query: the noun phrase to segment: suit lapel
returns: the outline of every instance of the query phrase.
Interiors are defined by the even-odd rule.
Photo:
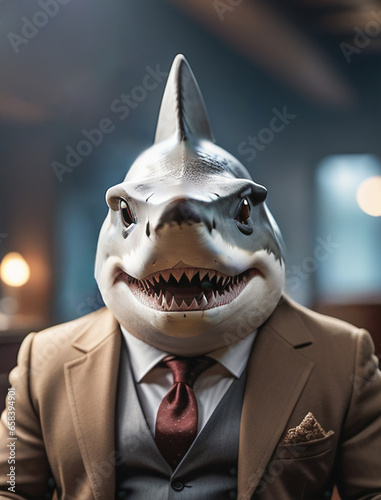
[[[313,363],[302,355],[303,347],[311,344],[311,338],[287,300],[283,300],[266,324],[260,329],[248,365],[247,381],[241,419],[238,471],[238,499],[250,499],[279,441],[296,403],[313,367]],[[72,415],[81,454],[88,478],[96,500],[113,497],[115,493],[115,411],[121,341],[120,329],[115,319],[109,311],[102,310],[73,343],[73,348],[82,352],[80,356],[65,365],[65,377]]]
[[[303,355],[300,347],[312,344],[308,333],[300,323],[296,314],[291,314],[288,302],[283,300],[268,322],[263,326],[258,334],[248,365],[247,381],[241,419],[240,443],[238,469],[238,499],[243,500],[251,498],[278,443],[303,388],[307,381],[314,364]]]
[[[121,343],[121,334],[117,323],[109,312],[105,311],[80,336],[73,345],[77,349],[83,352],[83,355],[65,365],[65,378],[75,430],[85,468],[95,499],[99,500],[114,497],[115,482],[115,447],[114,422],[118,371]]]

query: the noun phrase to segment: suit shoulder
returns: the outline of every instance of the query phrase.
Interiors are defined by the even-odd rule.
[[[32,361],[45,365],[46,363],[51,364],[57,361],[60,364],[76,357],[82,352],[88,351],[94,348],[104,340],[108,335],[113,333],[118,328],[118,324],[110,311],[105,307],[96,311],[71,321],[56,325],[36,333],[30,334],[23,342],[20,349],[20,353],[29,350],[32,356]]]
[[[338,374],[355,369],[356,365],[360,366],[366,364],[370,361],[373,367],[377,360],[374,356],[374,344],[370,335],[367,331],[342,320],[318,313],[298,304],[285,296],[279,305],[280,311],[277,321],[276,327],[282,336],[296,348],[307,346],[309,347],[303,350],[304,355],[321,364],[328,373],[330,365],[332,372]]]
[[[340,319],[320,313],[299,304],[289,299],[287,299],[291,308],[298,314],[303,322],[311,328],[322,330],[327,330],[332,333],[336,334],[340,334],[340,333],[357,335],[361,330],[360,328],[350,323]]]
[[[103,315],[111,314],[106,307],[100,309],[75,319],[49,327],[36,333],[35,334],[35,341],[47,342],[51,338],[64,334],[69,342],[75,339],[75,337],[83,331],[83,329],[87,328],[101,319]]]
[[[279,318],[281,321],[285,321],[288,325],[292,325],[296,333],[289,332],[289,335],[294,335],[295,339],[309,337],[315,343],[320,345],[325,344],[328,348],[333,346],[337,347],[341,344],[347,348],[351,345],[354,346],[365,338],[364,342],[372,344],[370,335],[367,331],[345,321],[319,313],[297,303],[287,296],[282,298],[279,308],[282,312]]]

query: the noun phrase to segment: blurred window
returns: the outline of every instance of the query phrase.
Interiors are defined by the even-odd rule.
[[[317,236],[325,241],[326,248],[320,254],[320,260],[316,275],[318,299],[325,302],[373,302],[379,299],[381,291],[381,162],[376,156],[364,154],[352,154],[348,155],[333,155],[326,157],[319,163],[316,176],[317,192],[317,222],[316,226]]]

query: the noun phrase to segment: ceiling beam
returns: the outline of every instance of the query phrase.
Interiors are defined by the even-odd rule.
[[[258,0],[254,1],[200,0],[170,0],[185,11],[218,37],[234,48],[254,63],[310,99],[320,104],[343,107],[349,107],[356,99],[350,86],[344,78],[336,69],[333,63],[318,46],[305,36],[282,15]],[[218,9],[218,5],[227,5],[227,10],[223,12]]]

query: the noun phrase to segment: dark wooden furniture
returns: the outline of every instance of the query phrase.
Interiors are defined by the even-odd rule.
[[[9,384],[8,377],[10,371],[16,364],[18,350],[21,343],[27,332],[19,330],[12,331],[8,331],[4,332],[0,331],[0,412],[5,408],[5,398],[8,391]]]

